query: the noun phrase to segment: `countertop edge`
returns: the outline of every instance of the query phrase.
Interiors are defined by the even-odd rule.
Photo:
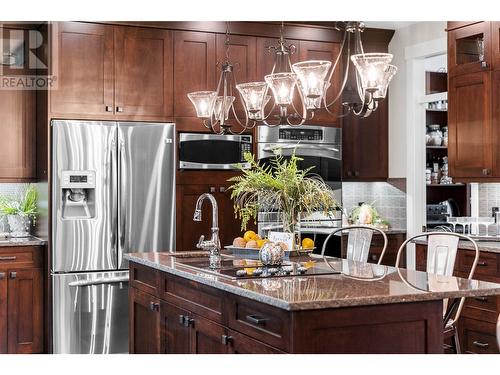
[[[9,237],[3,240],[0,240],[0,248],[5,247],[12,247],[35,246],[44,246],[46,245],[48,241],[42,239],[35,236],[29,236],[31,237],[21,238],[9,238]]]

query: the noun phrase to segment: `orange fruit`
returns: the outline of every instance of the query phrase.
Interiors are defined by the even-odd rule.
[[[253,231],[250,230],[245,232],[243,237],[247,242],[253,240],[255,240],[257,235],[255,235],[257,234]]]
[[[255,242],[257,242],[257,246],[258,248],[262,248],[262,247],[266,242],[270,242],[269,241],[268,239],[259,239]]]
[[[302,248],[305,249],[310,249],[314,248],[314,241],[312,239],[305,237],[302,241]]]

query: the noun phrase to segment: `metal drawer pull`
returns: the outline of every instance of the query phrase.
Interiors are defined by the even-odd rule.
[[[5,272],[0,272],[0,280],[5,278]]]
[[[0,256],[0,261],[14,261],[18,258],[15,256]]]
[[[117,106],[116,109],[116,111],[120,113],[124,112],[124,111],[123,107],[119,106]]]
[[[488,298],[486,297],[475,297],[474,299],[481,302],[487,302],[488,300]]]
[[[484,343],[477,341],[473,341],[473,345],[474,345],[481,348],[488,348],[489,346],[489,344],[488,343]]]
[[[151,301],[153,302],[150,302],[150,310],[153,311],[159,311],[160,306],[159,303],[155,302]]]
[[[11,272],[10,273],[10,278],[12,279],[16,279],[17,275],[17,272],[13,272],[15,271]]]
[[[111,106],[106,106],[105,108],[106,112],[112,112],[113,111],[113,107]]]
[[[252,323],[260,325],[258,324],[260,324],[264,325],[265,323],[268,319],[259,317],[255,315],[247,315],[246,318],[246,320]]]
[[[481,261],[476,264],[479,266],[483,266],[483,267],[488,265],[488,263],[484,261]]]
[[[221,337],[221,341],[223,345],[227,345],[233,341],[233,337],[228,335],[222,335]]]

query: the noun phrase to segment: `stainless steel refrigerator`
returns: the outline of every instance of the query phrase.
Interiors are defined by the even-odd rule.
[[[124,253],[133,252],[173,251],[175,243],[175,124],[160,123],[53,120],[52,125],[53,152],[52,159],[52,229],[53,353],[128,353],[128,263],[123,258]]]

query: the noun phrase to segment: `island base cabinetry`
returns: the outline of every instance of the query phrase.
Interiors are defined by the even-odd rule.
[[[130,262],[130,353],[207,354],[240,353],[245,354],[300,353],[442,353],[443,341],[441,312],[443,302],[435,301],[292,311],[286,310],[237,295],[136,263]]]

